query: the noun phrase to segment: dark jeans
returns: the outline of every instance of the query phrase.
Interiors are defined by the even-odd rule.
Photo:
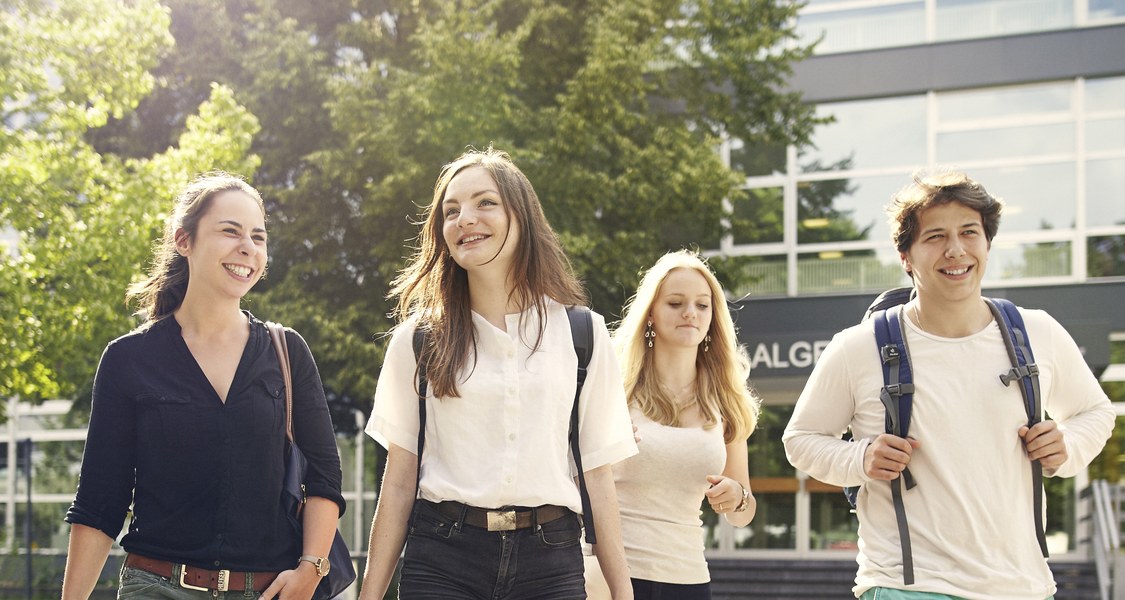
[[[399,596],[401,600],[515,600],[530,599],[553,600],[585,600],[583,561],[579,541],[581,531],[578,516],[573,513],[548,523],[514,531],[492,532],[446,517],[423,500],[415,504],[413,526],[408,534],[400,580]]]
[[[657,582],[633,578],[631,581],[634,593],[634,600],[711,600],[711,592],[710,583],[694,584],[674,584]]]

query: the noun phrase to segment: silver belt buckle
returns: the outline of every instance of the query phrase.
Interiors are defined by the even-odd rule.
[[[216,586],[216,591],[224,592],[228,591],[230,571],[225,569],[218,571]],[[196,586],[189,584],[185,581],[187,566],[183,564],[180,567],[180,574],[179,583],[182,588],[203,591],[211,591],[209,588]]]
[[[487,511],[487,527],[488,531],[511,531],[517,529],[516,511],[512,510],[506,511]]]

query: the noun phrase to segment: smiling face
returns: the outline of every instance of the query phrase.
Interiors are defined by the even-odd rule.
[[[912,276],[920,297],[947,303],[979,299],[981,284],[987,263],[990,244],[986,238],[980,213],[958,202],[948,202],[922,210],[918,218],[917,237],[907,251],[899,253],[903,266]]]
[[[450,181],[442,200],[441,207],[443,218],[442,233],[451,257],[460,267],[470,272],[483,268],[498,269],[506,274],[511,264],[518,239],[518,228],[511,220],[498,187],[487,169],[480,167],[469,167],[456,174]]]
[[[216,194],[198,223],[194,237],[181,230],[177,232],[176,243],[177,251],[186,258],[189,271],[188,294],[240,299],[257,283],[264,271],[267,259],[267,240],[263,213],[256,201],[244,192],[229,190]]]
[[[705,277],[694,269],[684,268],[676,268],[668,273],[660,287],[649,314],[653,328],[657,336],[657,344],[663,346],[697,347],[708,333],[712,319],[712,291]]]

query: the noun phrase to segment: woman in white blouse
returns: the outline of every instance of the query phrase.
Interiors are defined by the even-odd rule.
[[[711,596],[700,512],[702,501],[739,528],[751,522],[757,506],[750,489],[746,440],[757,423],[758,400],[748,387],[749,362],[737,342],[736,332],[719,283],[706,264],[694,253],[682,251],[666,254],[646,273],[614,337],[620,359],[632,418],[638,432],[640,453],[613,466],[620,506],[622,534],[636,599],[708,600]],[[591,598],[603,595],[596,569],[590,569]]]
[[[581,503],[568,450],[569,419],[575,396],[577,360],[565,306],[585,304],[584,294],[528,180],[506,154],[491,148],[464,154],[442,169],[420,233],[418,251],[396,280],[391,296],[398,296],[397,325],[387,349],[367,432],[389,451],[372,532],[361,600],[382,599],[405,543],[399,587],[399,598],[499,598],[576,599],[584,597],[579,516]],[[593,354],[579,404],[579,438],[598,542],[595,546],[615,598],[633,598],[622,547],[611,464],[636,453],[619,371],[603,317],[594,314]],[[426,341],[419,350],[428,383],[424,448],[418,473],[419,415],[414,330],[423,329]]]

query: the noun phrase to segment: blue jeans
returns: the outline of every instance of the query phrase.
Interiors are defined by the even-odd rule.
[[[926,592],[919,592],[878,587],[874,588],[870,588],[861,595],[860,600],[964,600],[957,597],[941,594]],[[1045,600],[1053,600],[1053,596]]]
[[[583,560],[579,541],[581,532],[578,516],[573,513],[545,524],[512,531],[492,532],[446,517],[424,501],[418,501],[414,507],[413,525],[407,539],[400,579],[399,596],[400,600],[585,600]]]
[[[248,600],[260,597],[259,593],[240,590],[232,590],[225,592],[215,592],[187,589],[181,587],[170,579],[139,569],[124,567],[121,572],[121,581],[117,596],[118,600],[146,600],[150,599],[171,600]]]
[[[711,600],[711,592],[710,583],[696,584],[675,584],[658,582],[633,578],[631,581],[634,593],[634,600]]]

